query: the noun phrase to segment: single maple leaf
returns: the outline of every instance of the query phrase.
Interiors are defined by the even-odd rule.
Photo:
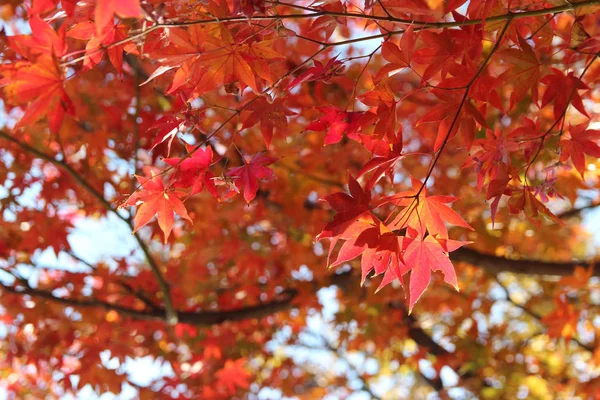
[[[430,282],[432,271],[440,271],[443,273],[445,282],[451,285],[458,291],[459,289],[455,270],[447,253],[469,243],[465,242],[452,241],[449,249],[448,241],[445,241],[443,247],[431,234],[423,239],[422,235],[411,229],[408,231],[415,235],[410,243],[406,248],[403,257],[405,265],[411,271],[410,275],[409,290],[410,295],[409,308],[409,314],[426,289]]]
[[[411,197],[418,192],[422,185],[420,181],[412,178],[413,191],[395,195],[398,200],[392,202],[399,206],[404,206],[405,208],[401,210],[392,222],[387,226],[392,230],[397,230],[409,227],[424,235],[426,229],[430,234],[443,239],[448,239],[446,223],[463,227],[472,230],[474,229],[446,204],[452,203],[458,199],[456,197],[435,195],[431,196],[427,196],[427,190],[423,188],[417,200]]]
[[[15,69],[9,69],[3,70],[3,77],[0,81],[0,85],[6,85],[4,91],[13,104],[29,104],[23,116],[16,125],[16,129],[36,122],[46,115],[52,132],[57,132],[60,127],[66,113],[73,114],[73,106],[69,97],[63,87],[64,78],[58,66],[53,58],[46,54],[37,58],[35,63],[26,63],[18,64]]]
[[[570,126],[566,138],[560,141],[561,149],[560,161],[564,162],[570,158],[583,179],[586,168],[585,154],[596,158],[600,158],[600,147],[597,142],[600,140],[600,130],[587,129],[588,122],[574,126]]]
[[[270,102],[262,98],[253,104],[251,108],[252,113],[247,117],[241,129],[242,130],[249,128],[260,122],[260,129],[266,145],[267,149],[269,148],[273,135],[275,129],[284,130],[287,126],[287,117],[296,114],[296,113],[289,110],[281,99]]]
[[[245,161],[244,165],[240,167],[231,168],[226,174],[227,177],[235,179],[234,184],[240,192],[243,191],[243,196],[246,202],[249,203],[254,199],[258,190],[258,180],[269,180],[275,177],[274,171],[266,166],[273,164],[278,158],[270,157],[260,153],[252,157],[251,161]]]
[[[387,77],[386,79],[382,79],[370,90],[358,96],[357,99],[364,104],[370,107],[379,107],[383,103],[390,107],[394,107],[397,103],[395,98],[394,93],[391,89]]]
[[[560,295],[553,300],[556,306],[556,310],[544,316],[540,321],[548,326],[547,333],[551,338],[563,338],[568,341],[572,338],[577,331],[577,327],[579,320],[579,312],[575,310],[572,304],[565,300],[563,295]]]
[[[345,68],[344,64],[338,60],[336,56],[324,64],[314,59],[314,66],[310,68],[290,82],[286,90],[290,90],[299,85],[305,82],[316,81],[320,80],[324,82],[329,83],[333,77],[343,72]]]
[[[247,17],[251,17],[257,12],[262,14],[266,13],[266,0],[234,0],[233,5],[233,10],[232,14],[235,15],[241,13]]]
[[[374,157],[365,164],[357,174],[357,178],[358,178],[372,171],[373,171],[366,185],[366,189],[372,189],[382,176],[386,175],[393,182],[394,171],[397,163],[406,156],[402,153],[402,147],[401,136],[400,138],[400,143],[393,145],[391,150],[386,157]]]
[[[376,293],[389,284],[398,279],[401,286],[404,288],[403,277],[409,270],[402,260],[403,242],[403,238],[388,230],[381,224],[380,230],[384,232],[377,239],[376,246],[366,248],[362,255],[361,264],[361,285],[363,284],[368,274],[373,270],[375,276],[383,273],[384,275],[376,291]]]
[[[105,27],[111,23],[115,14],[122,18],[142,18],[142,10],[140,4],[140,0],[97,0],[94,17],[96,30],[99,35],[104,31]]]
[[[585,84],[571,71],[566,75],[561,71],[555,68],[551,68],[553,73],[545,76],[539,80],[547,86],[542,99],[541,108],[543,108],[554,99],[553,109],[555,118],[559,119],[565,114],[569,104],[573,105],[580,113],[589,118],[582,100],[581,95],[577,92],[580,90],[589,89],[589,87]]]
[[[237,388],[247,389],[249,386],[249,381],[252,375],[244,369],[245,359],[241,358],[235,361],[227,360],[223,368],[217,371],[215,374],[218,386],[225,388],[228,395],[235,395]]]
[[[118,46],[111,46],[113,43],[121,41],[127,38],[127,30],[125,26],[121,24],[107,24],[100,34],[97,33],[94,24],[90,21],[86,21],[77,24],[70,29],[67,34],[70,37],[86,41],[86,57],[84,61],[84,67],[90,69],[99,63],[102,59],[104,53],[101,49],[105,48],[111,63],[120,74],[122,72],[123,58],[123,51],[133,54],[138,54],[136,45],[132,43],[128,43]]]
[[[540,64],[532,47],[520,36],[518,36],[518,41],[520,49],[507,49],[497,53],[499,57],[509,65],[509,69],[500,75],[498,82],[511,85],[512,89],[509,109],[513,108],[515,104],[522,100],[531,89],[532,100],[536,104],[538,100],[538,85],[540,77]]]
[[[176,168],[176,172],[174,176],[175,182],[173,186],[177,188],[190,188],[190,196],[200,192],[205,187],[213,196],[217,197],[215,185],[212,174],[208,171],[213,159],[213,152],[211,146],[204,149],[198,149],[194,151],[192,155],[184,159],[178,158],[169,158],[162,160],[166,163]],[[187,146],[188,152],[193,152],[193,146]]]
[[[158,120],[149,128],[147,132],[157,131],[157,135],[150,149],[151,152],[158,145],[166,141],[167,141],[167,155],[169,155],[173,141],[177,135],[185,126],[186,122],[177,116],[172,115],[168,115],[162,117]]]
[[[537,198],[535,194],[531,192],[531,188],[526,188],[511,196],[508,203],[509,212],[512,214],[519,214],[523,212],[528,220],[541,230],[541,216],[544,216],[560,225],[564,225],[564,222],[555,215],[539,200]]]
[[[587,268],[576,266],[573,275],[564,277],[560,279],[559,284],[562,287],[567,286],[575,290],[584,289],[588,287],[590,278],[593,276],[594,268],[593,264]]]
[[[337,212],[332,221],[326,225],[324,229],[317,235],[316,240],[319,241],[326,238],[331,239],[331,241],[327,264],[329,267],[329,259],[338,240],[347,238],[351,239],[359,234],[364,230],[372,226],[375,226],[373,217],[370,213],[369,208],[371,197],[370,191],[364,191],[356,180],[351,176],[349,176],[349,186],[350,194],[339,192],[326,196],[321,200],[328,203],[331,208]],[[351,228],[354,228],[348,236],[347,231]],[[358,232],[355,236],[354,232]]]
[[[359,140],[360,122],[363,112],[350,112],[341,110],[333,106],[327,106],[318,108],[324,115],[317,120],[306,127],[306,130],[319,131],[327,130],[327,133],[324,144],[327,145],[338,143],[342,140],[344,134],[351,139],[355,140]]]
[[[382,57],[390,63],[383,66],[376,76],[375,81],[379,81],[382,76],[390,77],[406,68],[410,67],[411,60],[413,53],[416,39],[413,31],[413,27],[411,25],[403,34],[401,40],[400,47],[388,40],[383,43],[381,51]]]
[[[63,24],[57,32],[50,25],[37,15],[33,15],[29,20],[31,31],[31,35],[17,35],[9,37],[9,46],[15,51],[32,61],[38,56],[43,55],[60,58],[66,54],[67,50],[67,45],[65,41],[65,32],[66,24]]]
[[[132,194],[122,206],[139,206],[134,219],[135,226],[133,232],[134,233],[150,222],[156,214],[160,229],[164,232],[164,240],[166,244],[169,238],[174,222],[174,213],[176,213],[185,219],[192,223],[192,219],[190,218],[184,205],[180,198],[184,193],[173,190],[167,190],[160,176],[151,173],[150,177],[135,176],[141,186],[141,189]]]
[[[468,99],[463,100],[463,96],[454,91],[438,90],[432,91],[443,102],[433,107],[417,122],[417,126],[424,123],[438,122],[439,126],[434,146],[434,151],[437,152],[443,144],[451,140],[460,131],[467,150],[471,148],[475,139],[476,126],[475,122],[486,129],[488,125],[484,117],[474,104]]]
[[[222,85],[238,81],[258,94],[259,90],[256,75],[268,82],[271,80],[268,64],[271,60],[282,58],[279,54],[269,47],[273,45],[271,40],[249,43],[234,38],[230,30],[224,25],[219,25],[219,28],[201,32],[202,41],[199,45],[203,51],[192,63],[184,75],[191,75],[195,84],[193,91],[197,96]],[[189,69],[201,67],[190,74]]]
[[[433,32],[425,30],[419,33],[419,39],[423,42],[424,46],[414,52],[411,61],[418,64],[426,65],[422,78],[426,81],[433,77],[436,73],[440,72],[442,80],[459,64],[470,63],[474,60],[478,60],[481,53],[481,42],[483,38],[483,30],[479,28],[474,30],[464,29],[445,29],[441,32]],[[461,65],[463,71],[462,75],[465,75],[464,70],[464,65]],[[472,73],[465,76],[472,76]]]

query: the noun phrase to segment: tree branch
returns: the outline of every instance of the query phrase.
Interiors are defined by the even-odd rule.
[[[588,0],[583,2],[573,3],[567,2],[563,5],[549,8],[519,12],[509,12],[505,14],[489,17],[484,20],[480,19],[444,22],[417,21],[386,16],[378,16],[358,13],[336,12],[318,10],[312,11],[309,7],[310,13],[306,14],[271,15],[253,16],[251,21],[267,21],[288,20],[309,19],[324,16],[360,19],[397,23],[416,27],[416,31],[421,30],[447,28],[476,25],[493,22],[505,21],[509,19],[518,19],[572,11],[583,7],[600,4],[600,0]],[[89,52],[82,56],[67,60],[69,55],[63,57],[62,66],[72,65],[84,60],[95,54],[142,38],[156,30],[178,27],[227,23],[248,23],[249,19],[245,15],[226,18],[216,18],[183,22],[170,22],[154,25],[140,32],[126,38]],[[381,38],[403,33],[405,29],[401,30],[331,43],[319,43],[328,47],[344,45]],[[283,3],[279,4],[295,8],[299,6]]]
[[[539,323],[543,325],[542,321],[543,317],[538,313],[524,305],[517,302],[512,298],[508,289],[501,281],[498,277],[495,278],[496,282],[500,288],[504,291],[507,301],[515,307],[518,308],[535,320]],[[593,353],[596,349],[582,342],[576,337],[572,337],[571,340],[577,344],[583,349],[589,352]]]
[[[281,298],[257,305],[235,310],[189,312],[179,312],[179,322],[200,326],[209,326],[226,322],[231,322],[254,318],[259,318],[282,311],[290,309],[292,300],[298,294],[294,289],[283,292]],[[156,308],[149,310],[134,309],[96,299],[81,299],[60,297],[55,295],[50,291],[34,288],[15,277],[24,286],[19,288],[0,282],[0,288],[7,292],[19,295],[27,295],[78,308],[102,308],[108,310],[112,310],[135,319],[162,322],[169,322],[164,309]]]
[[[105,199],[103,195],[90,184],[87,180],[68,164],[64,161],[60,161],[49,155],[15,138],[4,131],[0,131],[0,137],[16,145],[25,151],[56,166],[65,171],[82,187],[102,204],[105,209],[115,215],[129,226],[130,230],[134,229],[131,219],[122,215]],[[160,288],[163,294],[163,298],[167,320],[171,324],[176,324],[178,319],[177,313],[172,303],[169,286],[163,276],[156,261],[152,255],[147,245],[137,231],[134,236],[139,246],[144,254],[149,265],[158,282]]]
[[[577,208],[573,208],[560,213],[556,214],[556,217],[560,219],[566,219],[577,216],[583,211],[598,207],[600,206],[600,201],[596,201],[588,204],[584,206]]]
[[[371,387],[367,381],[362,377],[360,372],[356,366],[349,360],[344,350],[330,342],[324,335],[320,334],[314,333],[310,330],[309,334],[314,337],[318,339],[322,342],[322,348],[329,351],[337,358],[347,365],[349,371],[351,371],[361,383],[361,388],[358,390],[365,392],[374,400],[381,400],[381,398],[372,391]],[[301,345],[310,348],[314,347],[307,345],[303,344]]]
[[[532,275],[567,276],[573,274],[576,266],[588,267],[595,264],[594,260],[566,262],[554,262],[526,259],[510,259],[480,252],[470,248],[463,247],[454,251],[449,254],[451,260],[457,262],[465,262],[495,274],[502,272],[507,272]],[[600,276],[600,269],[594,269],[593,276]]]

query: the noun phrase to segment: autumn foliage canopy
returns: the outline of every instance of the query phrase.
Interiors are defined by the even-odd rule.
[[[600,398],[600,287],[596,277],[593,218],[600,186],[600,0],[281,0],[11,0],[0,2],[3,27],[0,33],[0,319],[0,386],[17,398],[54,398],[90,389],[97,393],[131,391],[139,398],[229,399],[234,398],[343,398],[361,392],[369,398],[480,398]],[[141,384],[132,370],[143,357],[161,372]]]

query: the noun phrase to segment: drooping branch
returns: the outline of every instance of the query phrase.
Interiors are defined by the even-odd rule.
[[[16,145],[25,151],[35,156],[56,166],[69,174],[80,186],[94,197],[105,209],[113,214],[127,224],[130,229],[134,228],[130,217],[125,217],[97,190],[81,175],[70,165],[65,161],[58,160],[52,156],[41,151],[30,145],[15,138],[4,131],[0,131],[0,137]],[[152,255],[148,246],[137,231],[134,236],[148,263],[156,279],[163,294],[163,298],[167,320],[171,324],[177,323],[178,316],[172,303],[169,287],[160,270],[157,262]]]
[[[165,309],[156,307],[149,310],[129,308],[113,303],[91,298],[85,298],[81,299],[60,297],[55,295],[51,291],[34,288],[19,280],[20,286],[16,287],[0,282],[0,287],[3,291],[19,295],[28,295],[35,298],[47,300],[57,303],[78,308],[100,308],[114,311],[137,320],[143,320],[169,323]],[[256,305],[234,310],[187,312],[179,312],[179,322],[197,326],[209,326],[226,322],[232,322],[255,318],[260,318],[291,308],[291,302],[297,293],[294,289],[283,293],[278,299]]]

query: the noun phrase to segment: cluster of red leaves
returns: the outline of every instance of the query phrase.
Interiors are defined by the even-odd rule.
[[[450,260],[453,251],[489,235],[486,221],[521,216],[540,230],[544,219],[559,222],[551,211],[551,199],[563,196],[574,202],[594,169],[589,162],[600,157],[594,89],[600,75],[596,62],[600,46],[596,2],[485,1],[387,0],[358,4],[334,0],[297,4],[251,0],[163,1],[153,0],[36,0],[15,6],[29,22],[31,34],[1,35],[0,85],[8,113],[19,116],[7,137],[67,174],[44,167],[41,198],[77,204],[73,180],[112,210],[103,190],[122,194],[122,206],[135,207],[133,233],[144,227],[172,244],[186,236],[176,227],[183,219],[213,235],[202,244],[216,249],[197,263],[234,266],[213,282],[217,287],[241,276],[267,280],[254,288],[215,294],[215,305],[238,306],[277,293],[290,269],[279,260],[268,260],[266,254],[295,246],[304,250],[317,229],[277,230],[265,214],[265,207],[286,210],[285,222],[317,219],[322,228],[327,212],[305,198],[282,196],[289,189],[304,196],[323,195],[334,216],[316,238],[330,240],[327,265],[335,268],[360,257],[361,284],[371,275],[383,275],[378,290],[396,281],[407,292],[409,313],[425,292],[435,271],[442,272],[443,280],[458,291],[460,277]],[[240,355],[215,366],[216,388],[203,385],[203,396],[228,398],[250,385]],[[570,339],[576,332],[581,313],[561,296],[556,298],[557,311],[544,318],[550,336]],[[68,217],[62,218],[60,234],[47,239],[24,223],[19,250],[33,253],[44,244],[55,249],[67,248]],[[172,295],[180,309],[202,310],[204,298],[190,300],[184,295],[201,291],[177,268],[170,268],[168,278],[182,282]],[[247,233],[259,230],[271,232],[269,249],[260,254],[241,251]],[[351,169],[347,193],[301,183],[295,186],[289,176],[304,175],[306,180],[341,186],[327,175],[345,174]],[[204,220],[194,202],[205,200],[230,224],[249,223],[239,231]],[[105,165],[108,156],[133,164],[136,186]],[[111,81],[128,78],[135,82],[135,93],[120,93]],[[42,180],[21,170],[14,187],[22,188]],[[371,52],[353,44],[381,40]],[[198,333],[179,325],[174,332],[180,337]],[[0,256],[11,253],[4,237],[0,237]],[[489,211],[468,214],[486,201],[490,201]],[[468,204],[457,212],[450,205],[460,199]],[[64,285],[58,272],[51,276],[59,289]],[[142,273],[135,278],[153,288],[149,278]],[[75,288],[83,292],[83,278],[75,277]],[[242,216],[221,205],[250,211]],[[37,214],[27,220],[40,224],[44,219]],[[103,322],[112,323],[118,317],[106,314]],[[219,272],[204,270],[207,281]],[[237,232],[236,239],[214,239]],[[102,207],[95,205],[87,210],[92,215]],[[127,138],[105,132],[128,132]],[[587,276],[580,271],[575,287]],[[86,376],[93,385],[102,377]],[[293,158],[299,170],[285,163]],[[86,172],[92,180],[76,178]],[[465,231],[478,227],[477,236]],[[151,309],[156,305],[137,299]]]
[[[377,274],[386,272],[385,284],[411,271],[411,308],[428,284],[429,268],[416,271],[404,262],[407,257],[444,271],[447,281],[456,287],[456,280],[445,255],[459,244],[450,242],[444,223],[469,226],[446,206],[454,198],[424,195],[429,173],[423,182],[413,181],[413,194],[399,193],[385,201],[396,206],[384,223],[373,215],[366,198],[385,173],[392,178],[396,164],[407,155],[402,153],[403,135],[397,133],[397,106],[402,103],[389,87],[390,79],[405,71],[417,72],[423,88],[429,87],[436,103],[415,122],[415,129],[434,124],[436,133],[431,150],[434,155],[431,169],[446,146],[460,132],[465,149],[476,148],[466,166],[475,166],[480,191],[487,187],[486,199],[492,199],[492,221],[503,196],[510,196],[510,210],[534,218],[538,213],[551,214],[535,195],[546,196],[552,185],[545,182],[545,191],[516,183],[519,171],[511,159],[525,147],[525,162],[534,163],[548,133],[564,116],[570,103],[583,115],[589,118],[579,92],[590,88],[574,73],[551,68],[548,74],[542,71],[540,57],[519,31],[512,31],[504,38],[510,19],[502,31],[496,31],[496,43],[482,62],[485,30],[478,24],[466,24],[455,29],[417,31],[410,25],[398,40],[384,40],[380,53],[387,62],[373,78],[373,87],[356,97],[368,108],[363,111],[350,111],[329,105],[316,108],[323,115],[307,125],[306,131],[326,131],[325,145],[339,144],[345,136],[365,146],[375,157],[360,170],[359,177],[372,172],[363,192],[352,179],[350,197],[326,197],[329,203],[341,216],[319,236],[346,240],[334,266],[364,252],[363,277],[374,267]],[[189,102],[224,85],[229,94],[243,93],[247,87],[256,96],[236,113],[247,113],[240,131],[259,125],[268,149],[275,130],[284,131],[289,117],[297,114],[286,106],[285,95],[310,82],[330,83],[345,72],[345,64],[337,55],[323,62],[311,57],[314,65],[293,77],[294,69],[283,75],[277,73],[282,57],[275,48],[291,34],[274,26],[257,30],[253,25],[193,24],[169,28],[163,36],[147,35],[143,51],[159,65],[144,83],[161,79],[170,83],[167,92],[185,100],[184,113],[165,115],[147,131],[157,134],[152,148],[167,140],[169,150],[179,132],[201,130]],[[64,85],[66,74],[62,60],[69,58],[67,37],[86,41],[82,72],[100,63],[105,52],[118,72],[123,71],[123,52],[139,57],[138,47],[128,39],[127,24],[114,22],[114,15],[122,19],[141,17],[144,11],[139,0],[98,2],[82,11],[74,1],[62,4],[68,16],[81,21],[71,26],[64,24],[56,31],[38,15],[56,6],[56,1],[36,2],[30,22],[32,34],[9,37],[9,48],[24,59],[4,67],[2,83],[12,104],[29,104],[16,128],[31,124],[46,116],[52,131],[57,133],[66,114],[75,113]],[[148,223],[155,216],[167,242],[175,220],[174,213],[190,221],[183,201],[205,189],[221,201],[240,193],[249,204],[258,192],[259,182],[274,179],[274,172],[268,167],[278,159],[258,153],[248,160],[241,155],[242,165],[228,168],[219,176],[211,171],[215,162],[211,147],[189,146],[184,157],[163,159],[170,168],[139,179],[139,187],[123,204],[127,206],[140,206],[135,219],[135,231]],[[504,112],[514,109],[530,92],[532,103],[542,108],[552,103],[556,123],[545,133],[539,133],[540,146],[519,142],[537,137],[520,126],[510,133],[496,129],[492,135],[486,117],[490,106]],[[569,128],[569,135],[560,141],[560,163],[570,159],[583,177],[585,166],[584,154],[599,157],[598,131],[587,128],[585,123]],[[268,11],[263,3],[239,3],[233,12],[250,16]],[[224,4],[210,3],[210,13],[217,18],[231,17],[230,8]],[[491,57],[501,59],[507,67],[495,75],[485,67]],[[392,12],[420,14],[420,7],[412,4],[402,7],[391,6]],[[456,21],[466,21],[456,10],[461,2],[445,6],[444,13],[451,13]],[[331,26],[330,16],[317,19],[307,33],[317,32],[315,25]],[[502,85],[508,87],[509,103],[501,100]],[[475,139],[483,129],[489,139]],[[324,5],[323,11],[339,10],[334,6]],[[94,21],[82,21],[82,12]],[[219,186],[226,187],[223,195],[217,192]],[[377,254],[377,269],[371,258]],[[416,96],[419,89],[404,96]],[[205,145],[215,132],[201,142]],[[399,242],[392,246],[390,236]],[[404,229],[407,235],[395,234]],[[281,93],[273,92],[279,85]]]
[[[334,267],[361,256],[362,283],[372,271],[375,275],[384,274],[378,290],[396,280],[403,286],[403,276],[410,272],[409,295],[410,293],[409,313],[429,285],[432,271],[441,271],[446,282],[458,290],[458,284],[456,274],[448,256],[449,252],[453,251],[468,243],[449,239],[445,223],[472,229],[459,215],[446,205],[457,198],[446,196],[428,196],[420,181],[413,179],[413,190],[373,201],[370,191],[364,191],[354,178],[350,177],[349,183],[350,195],[343,193],[336,193],[323,198],[337,213],[333,221],[318,235],[317,239],[331,239],[329,258],[339,240],[344,241],[335,260],[330,266]],[[400,210],[388,224],[382,221],[374,214],[374,210],[388,204],[392,204]]]

